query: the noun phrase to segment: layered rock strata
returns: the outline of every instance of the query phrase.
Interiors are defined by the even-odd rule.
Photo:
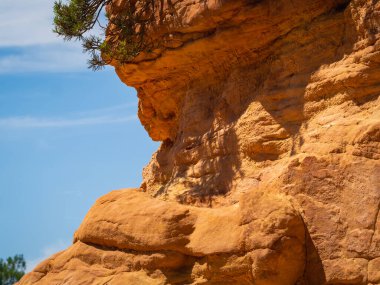
[[[99,199],[76,232],[73,246],[49,258],[21,280],[20,284],[269,284],[275,285],[308,284],[380,284],[380,1],[370,0],[335,1],[331,0],[191,1],[162,1],[155,35],[163,40],[161,46],[149,54],[141,54],[133,64],[121,65],[114,63],[116,71],[123,82],[138,89],[139,117],[152,139],[163,142],[143,172],[144,179],[140,189],[115,191]]]

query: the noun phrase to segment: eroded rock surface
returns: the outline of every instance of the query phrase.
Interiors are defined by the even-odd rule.
[[[119,280],[124,280],[122,284],[250,284],[255,280],[260,284],[292,284],[303,274],[305,253],[304,239],[305,235],[303,221],[297,211],[279,195],[268,195],[264,193],[247,194],[241,203],[221,208],[202,208],[157,200],[144,193],[134,190],[122,190],[113,192],[100,199],[90,211],[76,234],[73,246],[39,265],[29,277],[29,280],[37,281],[41,284],[51,284],[52,280],[93,284],[113,284]]]
[[[115,191],[99,199],[76,232],[73,245],[66,250],[53,256],[23,278],[20,284],[269,284],[277,285],[298,284],[380,284],[380,1],[370,0],[335,1],[331,0],[191,1],[161,1],[159,27],[154,33],[163,40],[162,46],[150,54],[141,54],[135,63],[121,66],[115,63],[116,71],[122,81],[138,90],[140,120],[152,138],[163,142],[143,172],[144,180],[140,189]]]

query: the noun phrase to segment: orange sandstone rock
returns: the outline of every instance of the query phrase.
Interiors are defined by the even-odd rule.
[[[162,45],[150,54],[140,54],[132,64],[121,65],[114,63],[116,71],[123,82],[138,89],[139,117],[152,139],[162,141],[161,146],[143,172],[144,180],[140,189],[114,191],[98,200],[76,232],[73,245],[66,250],[51,257],[22,279],[19,284],[256,284],[261,285],[380,284],[380,2],[371,0],[298,0],[290,1],[250,0],[191,1],[161,1],[154,36],[162,39]]]
[[[242,203],[216,209],[195,207],[157,200],[144,193],[134,190],[122,190],[112,192],[98,200],[85,219],[75,236],[73,246],[39,265],[28,277],[30,281],[42,284],[51,284],[57,280],[74,284],[117,284],[121,280],[127,284],[233,284],[250,284],[255,280],[260,284],[275,284],[280,280],[282,284],[292,284],[303,274],[305,253],[304,240],[305,233],[302,219],[289,202],[285,204],[282,195],[268,195],[263,193],[247,194]]]

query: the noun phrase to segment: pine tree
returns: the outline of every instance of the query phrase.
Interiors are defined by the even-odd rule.
[[[126,2],[122,9],[118,9],[117,13],[112,13],[114,8],[112,0],[69,0],[68,4],[60,0],[54,3],[54,32],[61,36],[66,40],[78,40],[82,42],[83,51],[90,54],[90,59],[88,60],[89,68],[96,70],[102,69],[107,64],[114,60],[121,64],[131,62],[140,52],[150,50],[150,45],[145,38],[146,27],[154,15],[154,0],[144,0],[144,5],[139,7],[136,6],[137,1],[130,0]],[[99,18],[107,5],[111,15],[105,14],[106,19],[112,28],[106,30],[101,24]],[[101,35],[87,35],[96,25],[101,28]],[[107,40],[104,39],[107,31]]]
[[[11,285],[20,280],[23,275],[25,274],[26,264],[23,255],[16,255],[12,258],[13,257],[8,257],[6,260],[0,259],[0,285]]]

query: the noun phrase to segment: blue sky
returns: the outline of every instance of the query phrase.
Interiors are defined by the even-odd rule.
[[[29,270],[44,258],[68,246],[71,242],[73,234],[88,210],[97,198],[112,190],[129,187],[137,187],[141,181],[141,172],[158,145],[150,140],[137,118],[137,98],[134,90],[121,83],[112,69],[94,73],[86,68],[87,55],[83,55],[77,43],[66,43],[52,34],[52,0],[0,0],[0,7],[0,230],[0,258],[22,253],[26,258]]]

